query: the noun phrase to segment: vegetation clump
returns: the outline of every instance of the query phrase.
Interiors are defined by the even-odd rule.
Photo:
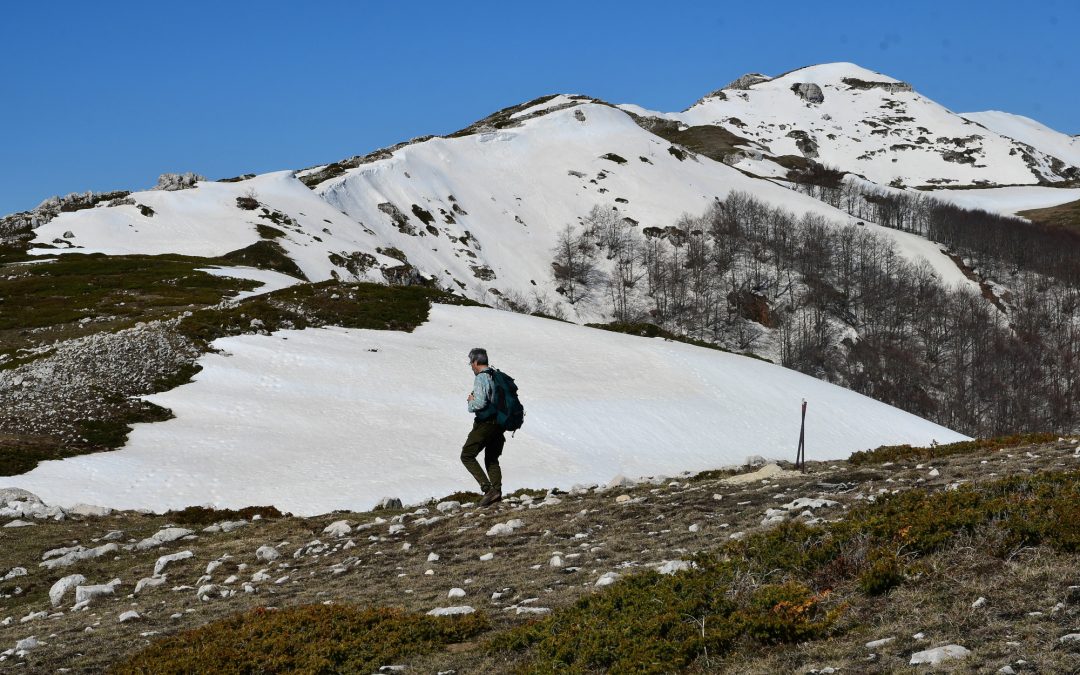
[[[281,609],[259,608],[162,639],[109,671],[115,675],[186,673],[216,673],[222,675],[237,673],[368,673],[406,657],[424,654],[473,637],[488,627],[488,621],[482,613],[453,617],[429,617],[386,608],[363,609],[345,605],[305,605]]]
[[[909,460],[926,461],[961,454],[969,454],[987,450],[995,450],[1006,447],[1053,442],[1059,437],[1055,434],[1045,433],[1032,433],[988,438],[922,447],[913,447],[907,444],[892,446],[881,446],[873,450],[859,451],[852,454],[848,461],[855,466]]]

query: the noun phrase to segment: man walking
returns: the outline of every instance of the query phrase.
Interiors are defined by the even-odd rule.
[[[502,500],[502,476],[499,461],[505,442],[504,432],[495,419],[497,413],[494,397],[494,376],[489,364],[487,352],[482,348],[474,348],[469,353],[469,364],[475,376],[473,390],[468,399],[468,411],[475,414],[474,424],[461,452],[462,463],[479,484],[483,497],[478,505],[485,507]],[[476,459],[482,449],[484,453],[485,472]]]

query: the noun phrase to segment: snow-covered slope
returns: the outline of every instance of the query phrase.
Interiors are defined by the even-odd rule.
[[[709,125],[720,127],[748,141],[743,146],[751,157],[738,164],[756,173],[773,174],[776,165],[766,160],[771,156],[808,157],[826,165],[855,173],[879,184],[926,185],[1010,185],[1062,180],[1060,170],[1046,148],[1034,149],[978,125],[915,92],[910,85],[850,63],[832,63],[799,69],[771,79],[764,76],[747,76],[705,98],[682,113],[658,113],[627,105],[622,107],[640,115],[660,117],[690,126]]]
[[[962,113],[963,117],[978,123],[990,130],[1029,145],[1047,154],[1057,157],[1066,163],[1075,166],[1080,166],[1080,137],[1068,135],[1050,128],[1033,119],[1020,115],[999,111],[985,111],[972,113]]]
[[[1021,211],[1056,206],[1080,199],[1080,188],[1058,188],[1038,186],[1015,186],[1009,187],[962,190],[934,190],[926,192],[936,199],[952,203],[963,208],[980,209],[1009,216],[1015,215]]]
[[[384,495],[415,501],[475,487],[457,458],[471,422],[464,403],[473,381],[464,355],[479,342],[489,348],[494,364],[516,377],[527,411],[526,426],[507,442],[503,463],[506,489],[605,482],[620,473],[631,477],[701,470],[743,462],[749,454],[793,460],[799,432],[800,399],[809,401],[806,436],[808,459],[830,459],[882,444],[948,442],[964,439],[961,435],[848,390],[762,361],[658,339],[650,340],[495,310],[435,305],[427,322],[412,333],[338,329],[315,329],[221,339],[214,344],[224,352],[204,356],[194,383],[149,398],[175,411],[173,421],[136,426],[126,446],[117,451],[44,462],[25,475],[4,479],[4,484],[29,489],[50,504],[96,503],[115,507],[162,510],[205,503],[224,508],[268,503],[301,515],[370,507]]]
[[[721,162],[675,149],[671,142],[644,129],[626,111],[584,98],[557,97],[507,115],[501,128],[479,126],[474,132],[411,143],[317,183],[310,178],[325,166],[298,172],[275,172],[236,182],[201,182],[190,190],[134,192],[127,198],[134,204],[106,205],[64,213],[36,230],[37,243],[80,246],[75,251],[162,253],[173,252],[207,256],[220,255],[258,242],[269,225],[281,233],[275,239],[311,281],[337,277],[380,281],[404,259],[425,276],[476,299],[490,300],[492,291],[531,294],[534,290],[557,300],[551,275],[552,249],[561,230],[587,214],[597,204],[645,226],[669,226],[683,213],[702,213],[711,201],[738,190],[798,213],[817,213],[839,224],[852,221],[845,213],[782,186],[749,176]],[[968,282],[936,245],[914,236],[869,224],[910,258],[927,260],[948,284]],[[259,203],[253,210],[238,206],[249,199]]]

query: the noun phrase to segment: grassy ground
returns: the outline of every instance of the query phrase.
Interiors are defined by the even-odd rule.
[[[123,530],[120,543],[142,539],[168,523],[224,521],[248,513],[148,515],[131,512],[0,529],[0,572],[22,565],[30,574],[0,583],[0,618],[13,617],[0,631],[0,647],[34,634],[47,645],[29,653],[19,672],[95,672],[126,661],[151,644],[159,664],[194,658],[189,638],[223,646],[252,627],[234,618],[259,607],[344,606],[352,618],[374,607],[398,608],[411,617],[436,607],[470,605],[485,615],[483,631],[432,642],[430,652],[375,656],[420,672],[544,672],[548,671],[806,673],[829,666],[843,672],[907,672],[911,652],[956,642],[972,650],[970,658],[944,668],[960,672],[993,672],[1005,664],[1035,672],[1076,672],[1080,653],[1058,639],[1077,630],[1080,610],[1076,528],[1080,461],[1073,441],[1024,445],[977,444],[924,461],[917,453],[877,461],[812,463],[808,471],[742,481],[722,470],[613,490],[558,495],[559,501],[536,509],[515,501],[484,511],[338,513],[312,518],[281,517],[272,512],[231,533],[207,533],[145,552],[125,550],[50,573],[36,564],[45,550],[78,542],[91,547],[109,530]],[[96,601],[86,611],[70,612],[70,596],[53,615],[20,623],[20,618],[48,608],[47,591],[56,578],[77,571],[96,584],[120,577],[118,595]],[[821,523],[762,525],[765,512],[798,497],[821,497],[839,502],[817,510]],[[208,581],[236,589],[261,569],[271,576],[253,592],[201,601],[194,595],[209,562],[223,561]],[[195,556],[168,566],[166,584],[131,596],[136,580],[150,575],[158,555],[188,549]],[[673,559],[697,560],[699,568],[669,578],[646,570]],[[337,540],[321,532],[326,525],[341,518],[363,528]],[[509,536],[486,536],[488,527],[515,517],[525,524]],[[256,561],[255,549],[275,544],[284,556],[271,565]],[[330,629],[311,638],[330,651],[341,645]],[[607,571],[625,575],[614,585],[599,589],[594,582]],[[293,552],[318,539],[328,547],[293,557]],[[136,608],[142,619],[118,624],[119,613]],[[229,618],[208,634],[183,632]],[[890,636],[894,641],[869,649],[865,643]],[[447,598],[453,587],[465,589],[465,598]],[[536,607],[549,608],[551,614],[518,613]],[[263,634],[280,639],[280,622]],[[397,516],[405,531],[388,533]],[[429,525],[417,521],[435,515],[445,516]],[[978,597],[988,598],[984,607],[971,607]]]
[[[1051,207],[1021,211],[1016,214],[1034,221],[1076,231],[1080,231],[1080,200]]]

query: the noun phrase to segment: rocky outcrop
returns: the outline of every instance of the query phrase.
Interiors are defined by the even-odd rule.
[[[741,76],[724,87],[722,89],[731,90],[743,90],[748,89],[752,86],[760,83],[770,81],[772,78],[760,73],[749,73]]]
[[[109,202],[109,206],[116,205],[129,195],[129,191],[114,191],[98,193],[88,191],[84,193],[71,193],[65,196],[53,196],[45,200],[32,210],[16,213],[0,218],[0,238],[12,237],[29,232],[49,222],[62,213],[92,208],[103,202]]]
[[[195,188],[197,182],[207,180],[205,177],[191,172],[180,174],[170,173],[160,174],[157,184],[152,190],[173,191]]]
[[[795,83],[791,88],[793,92],[801,98],[811,103],[818,104],[824,102],[824,95],[819,85],[812,83]]]
[[[842,80],[844,84],[847,84],[850,88],[864,90],[875,89],[881,89],[889,93],[908,92],[912,92],[913,88],[909,83],[903,82],[868,81],[849,77]]]

